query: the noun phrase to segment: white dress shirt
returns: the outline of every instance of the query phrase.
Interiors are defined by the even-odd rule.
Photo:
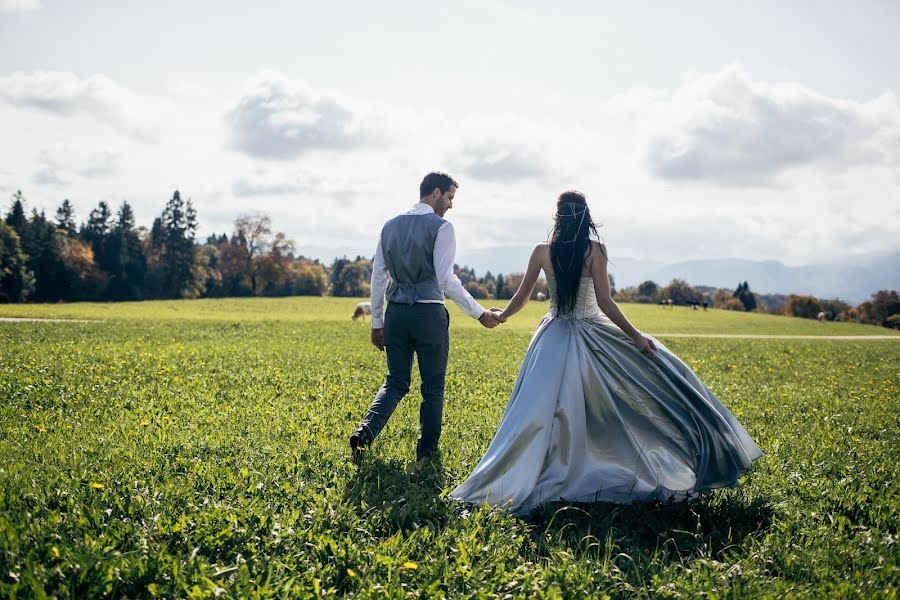
[[[437,232],[433,252],[434,268],[438,283],[443,293],[455,302],[463,312],[473,318],[479,318],[487,310],[480,306],[463,286],[453,270],[455,260],[456,246],[454,227],[446,220]],[[385,262],[380,235],[374,259],[371,283],[371,320],[373,329],[383,328],[385,294],[391,280],[390,274]],[[419,202],[404,215],[422,215],[434,212],[433,208],[427,204]],[[444,303],[440,300],[418,300],[422,303]]]

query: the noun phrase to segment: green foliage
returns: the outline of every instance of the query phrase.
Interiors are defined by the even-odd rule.
[[[63,203],[58,208],[56,214],[56,227],[63,230],[68,234],[73,236],[77,230],[75,219],[74,207],[68,199],[64,199]]]
[[[862,322],[886,326],[895,326],[890,324],[896,321],[890,321],[892,316],[900,314],[900,296],[897,291],[881,290],[872,295],[872,300],[864,303],[859,306],[859,317]]]
[[[742,282],[744,283],[739,284],[733,293],[733,297],[741,302],[746,311],[752,311],[757,309],[757,301],[754,294],[750,291],[749,286],[747,281]]]
[[[13,196],[13,202],[5,218],[5,224],[11,227],[21,236],[27,221],[24,208],[25,198],[20,189]]]
[[[336,259],[333,264],[329,276],[331,287],[331,295],[339,297],[364,297],[370,294],[370,283],[372,275],[372,261],[358,256],[353,262],[345,257]]]
[[[658,285],[652,281],[645,281],[638,286],[639,301],[650,303],[655,302],[659,291]]]
[[[0,223],[0,302],[24,302],[33,291],[34,283],[33,275],[26,268],[27,257],[22,253],[19,237],[14,228],[4,223]]]
[[[474,299],[486,299],[492,297],[486,285],[482,283],[478,283],[477,281],[471,281],[463,285],[464,287]]]
[[[692,502],[667,505],[554,505],[526,520],[448,501],[445,495],[470,472],[492,438],[533,328],[546,306],[533,304],[505,327],[487,332],[452,306],[451,349],[441,460],[410,468],[418,427],[416,393],[405,400],[367,458],[358,466],[349,462],[347,439],[384,376],[383,356],[368,344],[368,327],[349,318],[357,299],[251,299],[148,302],[136,304],[4,305],[2,315],[103,317],[106,321],[85,323],[0,323],[0,544],[0,597],[342,597],[634,597],[859,598],[896,596],[898,585],[900,434],[900,344],[895,340],[752,340],[660,338],[692,367],[746,427],[766,454],[737,488],[715,492]],[[642,330],[741,333],[892,333],[875,327],[720,311],[665,310],[649,305],[627,305],[624,310]]]
[[[172,198],[168,201],[151,234],[151,247],[157,254],[157,259],[154,264],[158,271],[156,275],[161,286],[159,290],[160,296],[170,298],[195,297],[198,284],[196,277],[196,255],[197,249],[194,243],[197,226],[196,213],[190,200],[183,200],[176,189]]]
[[[685,281],[678,279],[673,279],[669,284],[658,291],[657,297],[664,300],[667,299],[672,301],[676,305],[683,305],[698,304],[703,302],[703,294],[691,286]]]
[[[815,319],[822,310],[821,302],[813,296],[797,295],[792,294],[788,296],[784,311],[784,315],[803,318]]]

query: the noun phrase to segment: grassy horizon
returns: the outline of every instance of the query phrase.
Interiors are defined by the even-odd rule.
[[[361,298],[310,297],[236,298],[95,303],[0,304],[0,317],[22,317],[39,318],[166,321],[170,320],[251,322],[260,321],[301,322],[305,321],[346,322],[352,325],[362,325],[362,320],[352,324],[350,317],[356,304],[367,299]],[[900,337],[900,331],[872,325],[840,322],[827,322],[750,312],[742,312],[713,309],[706,311],[683,307],[665,308],[648,304],[622,303],[620,307],[632,323],[644,332],[652,334],[681,333],[699,333],[785,335],[879,335]],[[548,309],[548,303],[532,301],[502,328],[518,331],[533,331]],[[452,302],[448,301],[452,328],[480,328],[479,324],[462,313]],[[483,300],[482,306],[504,306],[507,301]]]

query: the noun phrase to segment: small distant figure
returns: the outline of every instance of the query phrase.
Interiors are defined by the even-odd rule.
[[[360,302],[356,307],[354,312],[352,316],[352,320],[355,321],[362,317],[365,323],[366,315],[371,315],[371,302]]]
[[[709,303],[706,301],[705,300],[702,304],[702,307],[704,311],[707,311]]]
[[[537,292],[536,297],[537,301],[544,301],[547,299],[546,295],[542,292]]]
[[[673,307],[673,301],[670,299],[664,299],[659,301],[659,305],[665,308],[666,306]]]
[[[691,310],[697,310],[698,308],[698,303],[695,302],[691,302],[690,306]]]
[[[816,317],[818,322],[823,322],[825,319],[825,312],[819,312]]]

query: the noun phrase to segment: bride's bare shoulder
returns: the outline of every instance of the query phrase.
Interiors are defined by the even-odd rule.
[[[608,260],[608,254],[606,246],[602,242],[591,240],[592,248],[592,252],[597,251],[599,256],[601,256],[603,260]]]
[[[547,243],[540,243],[535,246],[532,253],[532,256],[538,259],[543,263],[549,260],[550,252],[550,245]]]
[[[550,247],[549,243],[540,243],[535,246],[532,255],[537,261],[540,266],[545,270],[549,269],[550,261]]]

